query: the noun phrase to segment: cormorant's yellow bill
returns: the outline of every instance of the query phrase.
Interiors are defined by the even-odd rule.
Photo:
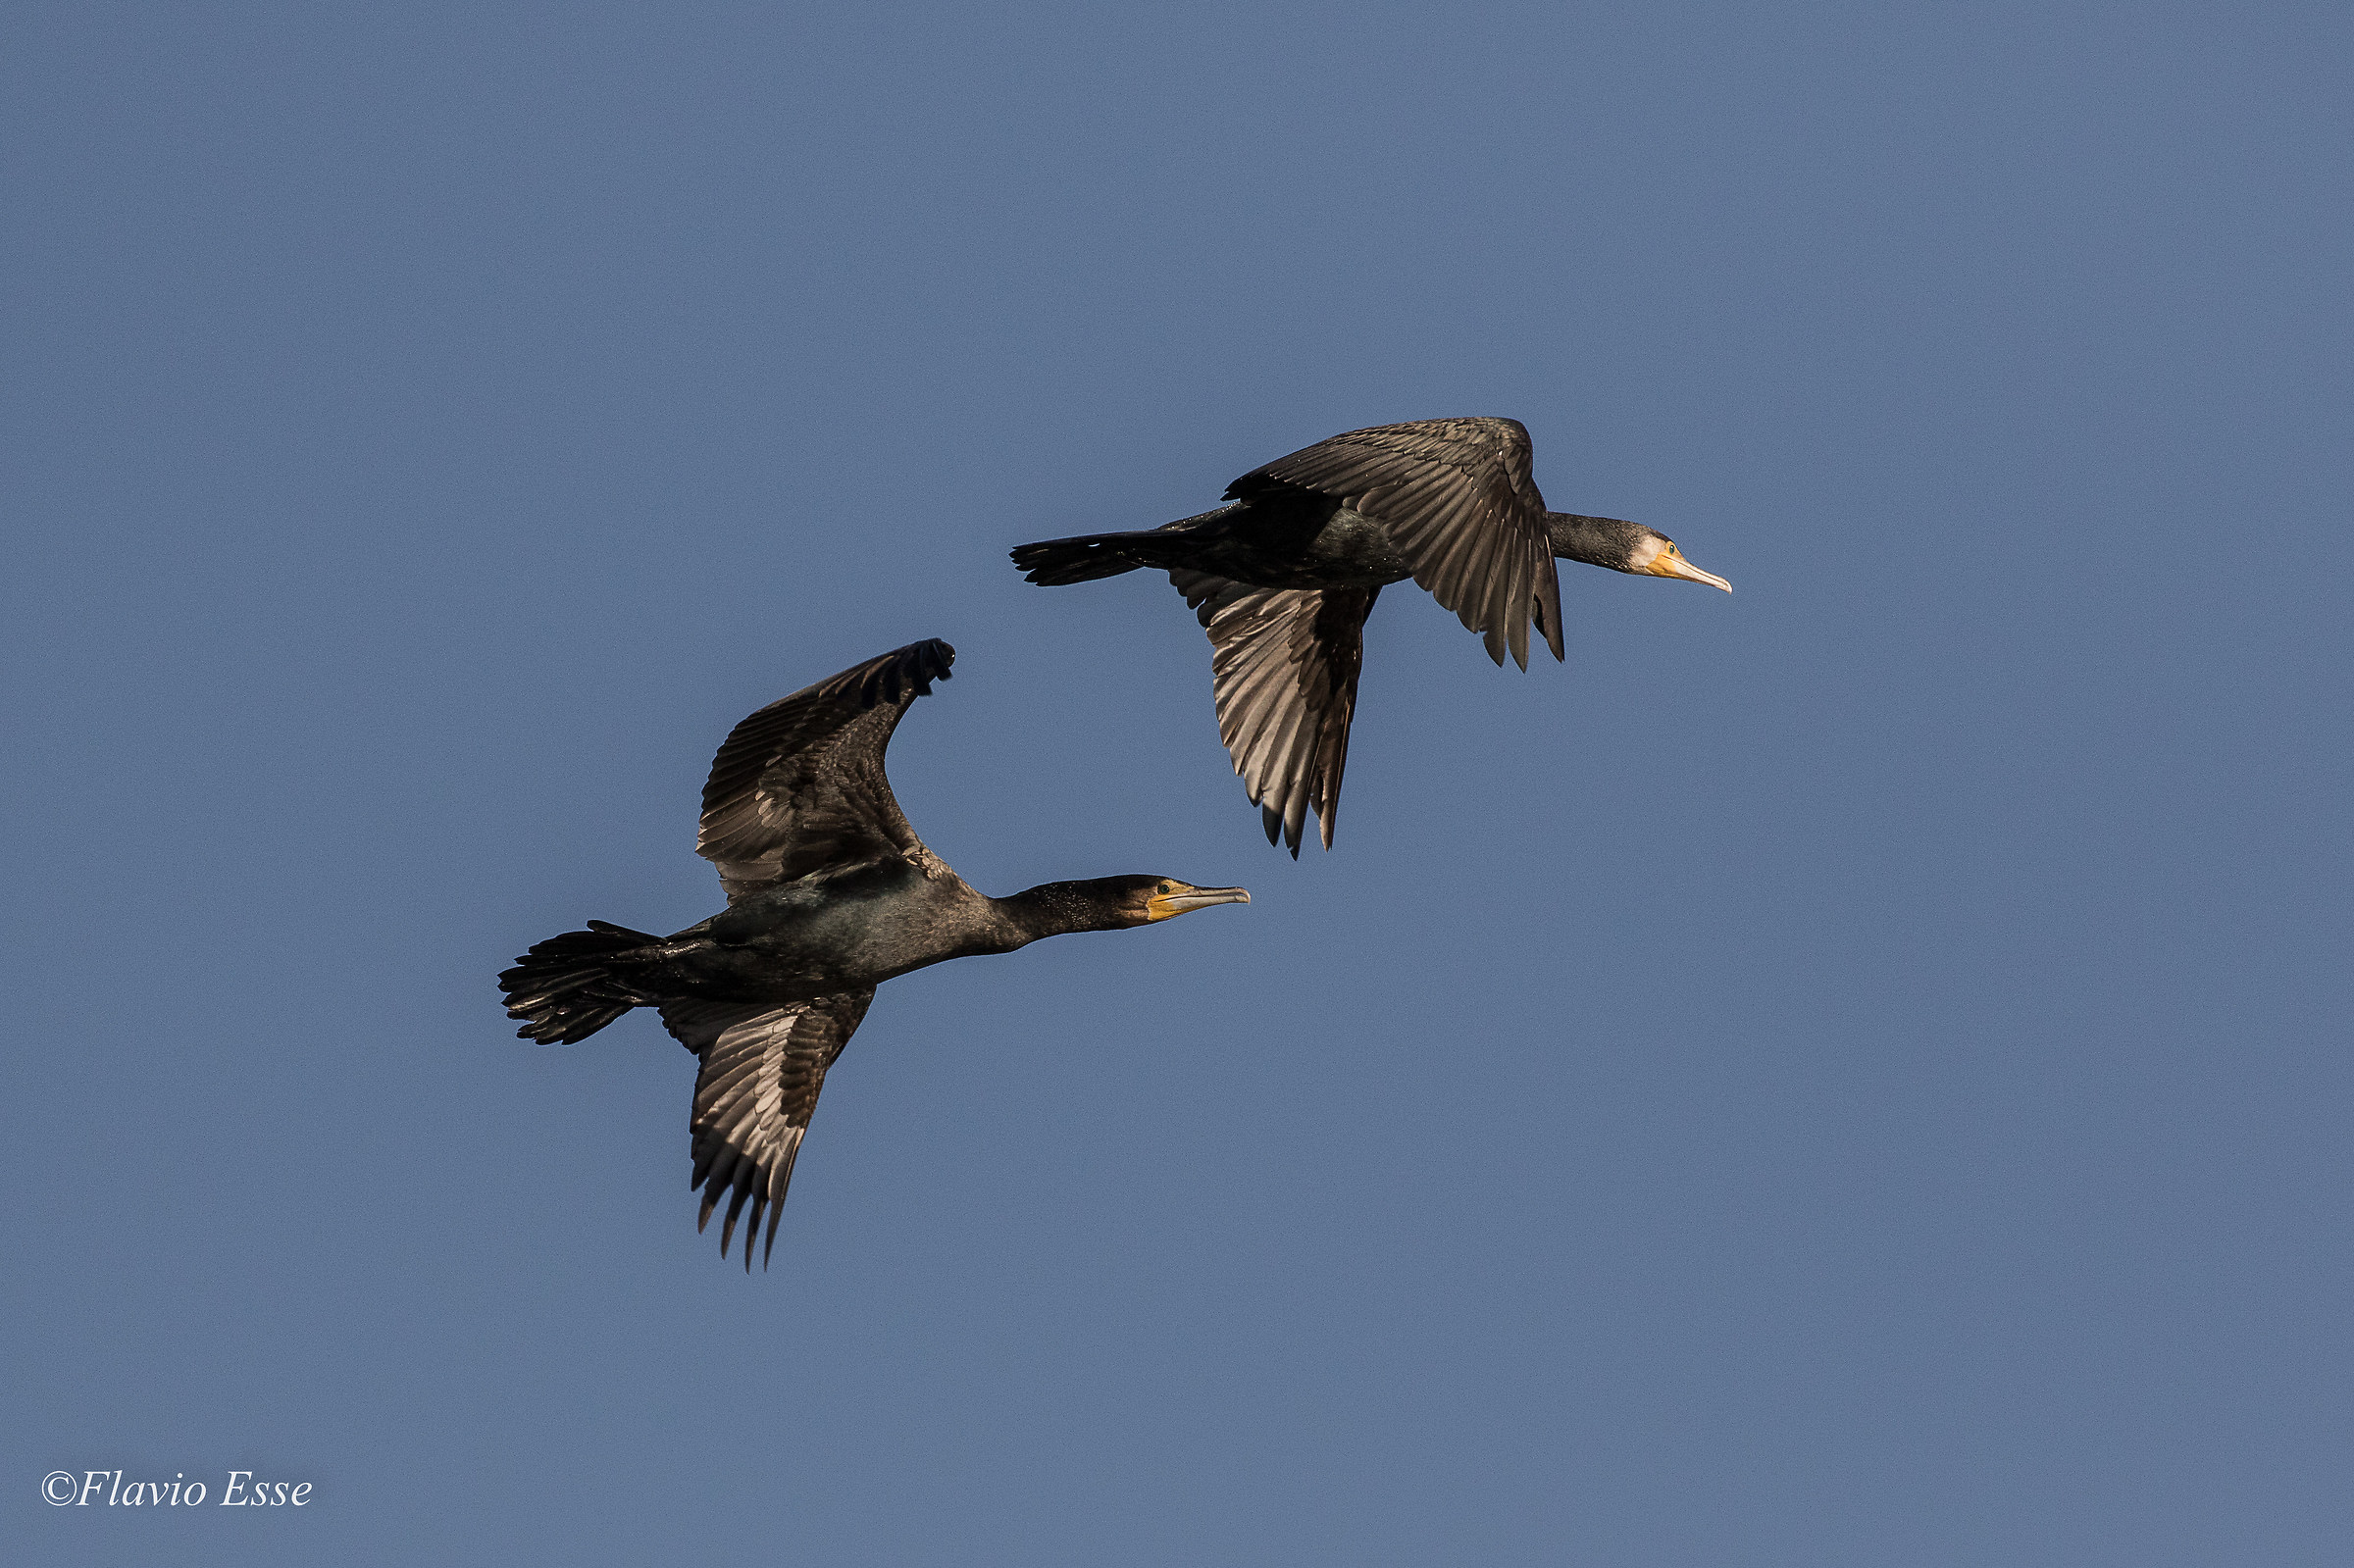
[[[1157,921],[1198,909],[1225,903],[1251,903],[1251,894],[1241,886],[1206,888],[1172,881],[1159,882],[1146,904],[1148,920]]]
[[[1725,580],[1697,568],[1683,558],[1673,542],[1669,541],[1641,571],[1648,574],[1681,579],[1706,583],[1730,592],[1731,584]]]

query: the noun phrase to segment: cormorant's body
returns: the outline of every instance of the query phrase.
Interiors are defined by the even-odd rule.
[[[1028,937],[1011,938],[993,901],[957,879],[931,879],[903,861],[878,861],[834,875],[817,874],[747,893],[720,913],[633,954],[606,961],[616,981],[655,1001],[688,997],[718,1001],[791,1002],[845,990],[866,989],[915,969],[968,954],[1008,951]]]
[[[1354,511],[1333,497],[1282,488],[1253,503],[1239,502],[1136,534],[1095,535],[1090,540],[1119,540],[1118,555],[1107,550],[1090,557],[1087,566],[1109,566],[1114,559],[1126,561],[1119,571],[1147,564],[1215,576],[1254,586],[1290,589],[1375,588],[1411,578],[1411,566],[1382,523]],[[1053,585],[1114,574],[1109,571],[1063,575],[1049,571],[1037,578]],[[1049,545],[1031,545],[1025,551],[1045,551]]]
[[[765,707],[737,727],[719,752],[706,789],[698,851],[717,863],[731,901],[724,911],[668,937],[598,922],[537,944],[499,979],[524,1038],[566,1043],[585,1038],[637,1005],[659,1008],[666,1028],[700,1059],[692,1124],[695,1186],[703,1188],[702,1222],[732,1187],[722,1252],[748,1198],[753,1229],[768,1211],[768,1242],[822,1079],[885,980],[956,957],[1011,951],[1047,936],[1139,926],[1211,904],[1249,901],[1242,888],[1199,888],[1172,879],[1136,876],[1049,884],[1000,899],[978,892],[922,844],[893,798],[882,767],[888,740],[908,704],[948,674],[953,651],[937,639],[896,650]]]
[[[1381,587],[1411,578],[1483,637],[1492,658],[1526,665],[1532,624],[1558,660],[1564,656],[1555,557],[1624,571],[1730,585],[1689,565],[1665,535],[1622,520],[1548,511],[1533,481],[1529,435],[1515,420],[1461,417],[1347,431],[1245,475],[1227,488],[1228,506],[1151,530],[1078,536],[1018,546],[1011,556],[1035,583],[1059,586],[1145,568],[1166,571],[1210,636],[1221,735],[1273,842],[1285,839],[1297,856],[1305,815],[1313,809],[1330,847],[1362,650],[1361,628]]]

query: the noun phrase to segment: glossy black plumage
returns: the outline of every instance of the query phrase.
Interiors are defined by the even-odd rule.
[[[1172,879],[1135,876],[1043,885],[1000,900],[975,891],[925,846],[897,806],[884,770],[885,748],[908,705],[948,676],[954,650],[936,639],[897,649],[773,703],[739,723],[720,748],[704,792],[697,850],[717,866],[730,903],[725,911],[669,937],[599,922],[537,944],[498,979],[523,1038],[567,1043],[585,1038],[637,1005],[658,1007],[667,1030],[699,1058],[691,1128],[693,1186],[703,1191],[698,1228],[727,1193],[722,1254],[748,1205],[745,1260],[765,1215],[767,1248],[822,1083],[885,979],[958,956],[1007,952],[1047,936],[1137,926],[1215,903],[1249,901],[1241,888],[1198,888]]]
[[[1564,657],[1558,587],[1546,526],[1546,508],[1532,478],[1532,448],[1526,430],[1517,421],[1483,418],[1423,421],[1345,432],[1263,466],[1229,485],[1228,498],[1246,502],[1293,488],[1331,498],[1338,508],[1380,522],[1413,579],[1468,629],[1483,633],[1490,656],[1501,665],[1507,648],[1520,668],[1527,668],[1529,622],[1535,619],[1557,660]]]
[[[1492,659],[1526,666],[1532,623],[1558,661],[1564,654],[1555,557],[1622,570],[1712,578],[1640,564],[1675,556],[1671,541],[1634,523],[1549,512],[1532,478],[1532,444],[1518,421],[1458,417],[1347,431],[1246,474],[1226,489],[1226,507],[1151,530],[1079,536],[1019,546],[1011,556],[1035,583],[1059,586],[1148,567],[1166,571],[1210,636],[1220,734],[1269,835],[1298,854],[1306,814],[1312,811],[1330,848],[1361,657],[1362,627],[1380,587],[1410,578],[1482,636]]]

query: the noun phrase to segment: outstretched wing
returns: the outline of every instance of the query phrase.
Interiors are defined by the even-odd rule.
[[[885,771],[885,750],[907,705],[950,675],[953,648],[934,638],[895,650],[774,702],[740,723],[719,749],[703,796],[697,853],[715,862],[731,901],[748,891],[821,871],[896,856],[934,876],[947,870],[922,843],[894,798]]]
[[[1344,432],[1255,470],[1228,487],[1228,498],[1247,499],[1282,483],[1334,496],[1350,509],[1382,523],[1421,586],[1472,630],[1483,632],[1491,657],[1501,665],[1508,650],[1523,669],[1527,663],[1529,623],[1533,618],[1557,660],[1563,657],[1559,595],[1542,496],[1533,481],[1529,436],[1518,421],[1494,418],[1458,418],[1414,422]]]
[[[1324,847],[1331,847],[1362,651],[1362,630],[1379,588],[1260,589],[1191,571],[1171,571],[1171,581],[1197,612],[1213,647],[1213,683],[1220,734],[1253,802],[1259,805],[1270,843],[1283,839],[1298,858],[1305,813],[1315,811]]]
[[[722,1250],[725,1257],[739,1216],[749,1201],[744,1263],[749,1271],[752,1239],[768,1215],[762,1266],[766,1266],[795,1160],[826,1074],[866,1012],[874,993],[870,988],[788,1005],[672,1002],[660,1007],[666,1029],[700,1057],[691,1121],[693,1187],[703,1190],[697,1230],[703,1229],[724,1192],[733,1190],[723,1224]]]

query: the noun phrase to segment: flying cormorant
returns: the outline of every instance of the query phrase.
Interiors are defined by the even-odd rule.
[[[1219,733],[1273,843],[1282,837],[1298,857],[1305,812],[1316,812],[1325,848],[1331,845],[1362,650],[1362,628],[1381,586],[1410,578],[1484,637],[1489,654],[1501,666],[1507,652],[1525,670],[1532,619],[1558,661],[1564,656],[1554,556],[1628,573],[1686,579],[1730,590],[1728,582],[1691,566],[1666,536],[1629,521],[1549,512],[1532,478],[1530,436],[1514,419],[1476,417],[1420,421],[1343,432],[1255,470],[1226,488],[1227,506],[1147,531],[1096,534],[1025,544],[1010,553],[1034,583],[1061,586],[1146,568],[1165,570],[1210,637]]]
[[[936,638],[898,648],[768,705],[737,725],[717,754],[704,793],[696,852],[715,862],[730,902],[725,911],[667,938],[599,922],[537,943],[498,980],[522,1038],[566,1044],[585,1038],[636,1006],[657,1007],[667,1030],[699,1058],[691,1114],[692,1187],[703,1189],[698,1231],[732,1189],[721,1239],[724,1257],[739,1214],[750,1202],[744,1258],[767,1211],[766,1264],[795,1158],[824,1079],[884,980],[955,957],[1012,951],[1047,936],[1143,926],[1208,905],[1250,902],[1243,887],[1197,887],[1167,877],[1130,876],[1047,884],[998,899],[977,892],[924,845],[896,804],[884,772],[887,743],[909,704],[949,674],[954,650]]]

